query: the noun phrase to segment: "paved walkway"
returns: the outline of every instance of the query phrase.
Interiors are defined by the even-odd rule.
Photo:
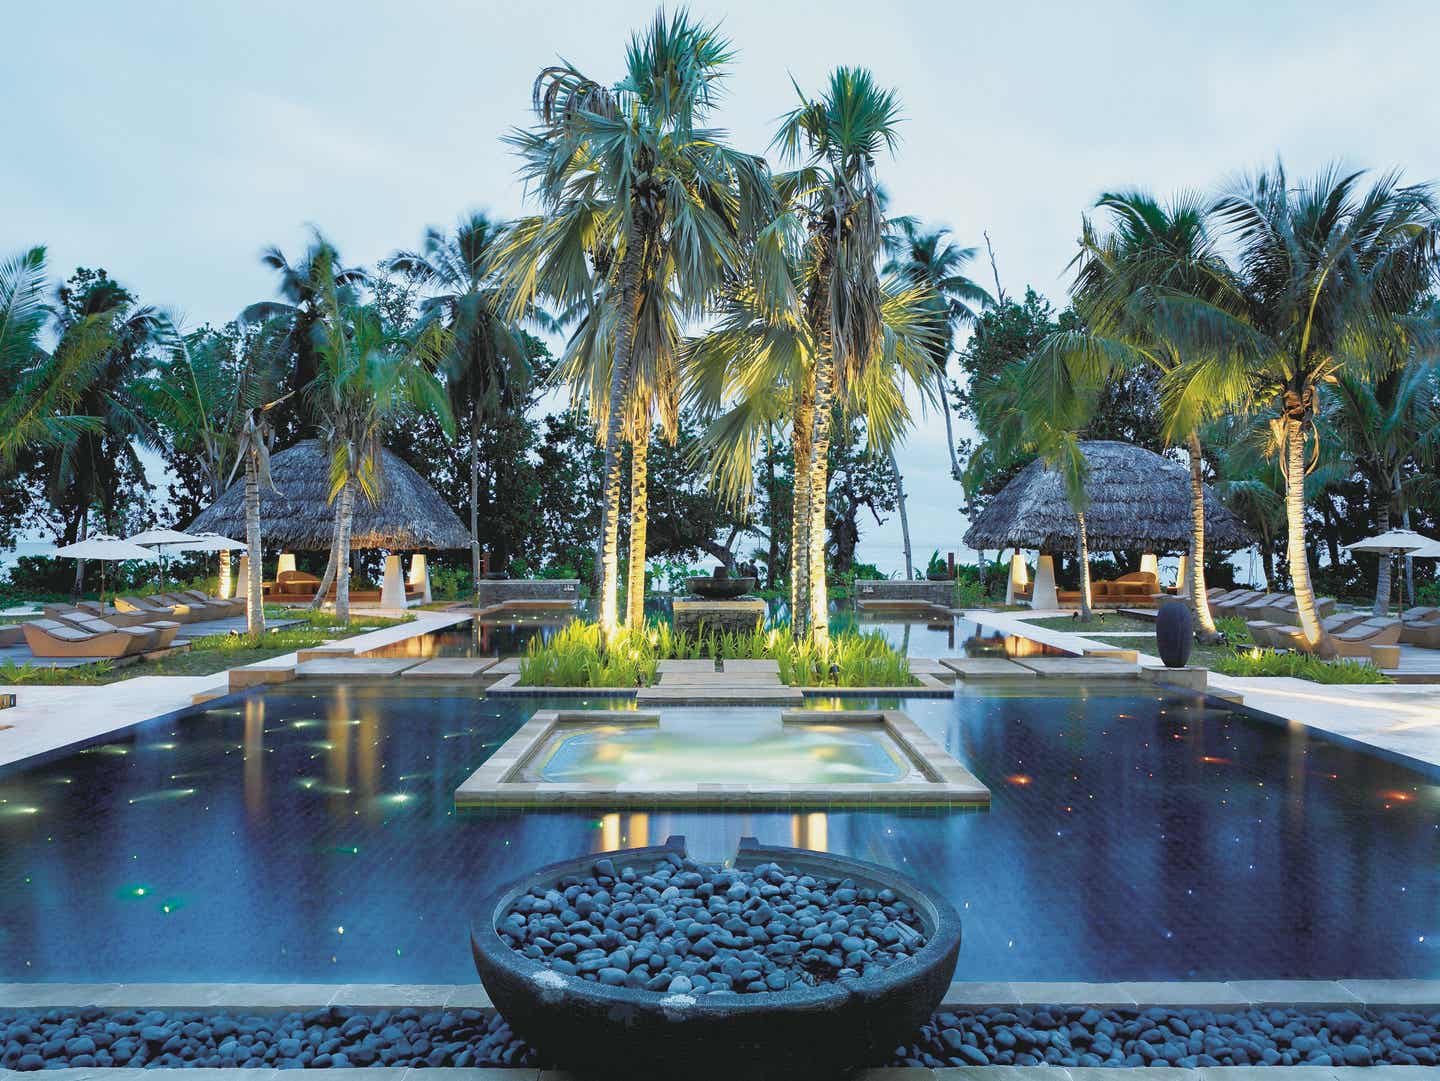
[[[198,697],[211,697],[229,692],[229,671],[201,676],[140,676],[103,685],[40,686],[24,685],[0,686],[0,692],[15,692],[18,705],[0,712],[0,767],[80,742],[116,732],[148,720],[190,710]],[[415,612],[415,621],[372,631],[343,640],[344,647],[359,653],[431,632],[467,619],[466,615],[443,612]],[[266,665],[295,667],[298,656],[293,652],[259,663]]]
[[[1210,673],[1209,691],[1239,698],[1241,705],[1285,720],[1377,748],[1431,767],[1440,767],[1440,685],[1324,685],[1305,680],[1277,677],[1233,677]],[[1081,655],[1116,649],[1117,641],[1031,625],[1027,619],[1065,615],[1066,611],[1028,613],[972,611],[965,617],[1001,634],[1016,634]],[[1159,665],[1159,658],[1136,651],[1141,665]],[[1127,642],[1125,648],[1135,648],[1137,643]]]

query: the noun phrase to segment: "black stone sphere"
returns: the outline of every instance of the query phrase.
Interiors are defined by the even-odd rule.
[[[1155,635],[1158,654],[1166,666],[1172,668],[1184,668],[1188,662],[1193,646],[1193,616],[1188,606],[1178,600],[1163,603],[1157,614]]]

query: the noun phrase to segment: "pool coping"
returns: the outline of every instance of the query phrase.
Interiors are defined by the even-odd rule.
[[[545,710],[537,711],[454,791],[455,808],[575,806],[602,806],[608,809],[727,806],[824,809],[862,801],[868,806],[897,807],[908,806],[989,807],[991,790],[901,710],[834,711],[822,710],[786,710],[780,712],[781,721],[810,721],[822,717],[826,724],[881,724],[927,778],[923,781],[880,784],[758,784],[680,783],[661,785],[570,783],[519,780],[519,772],[556,726],[562,723],[583,724],[628,723],[661,719],[659,712],[624,710]]]
[[[1230,981],[1131,981],[1109,982],[1023,981],[952,981],[940,1007],[947,1010],[1003,1006],[1083,1006],[1145,1009],[1155,1007],[1240,1009],[1272,1007],[1403,1009],[1440,1007],[1440,980],[1374,979],[1307,980],[1257,979]],[[88,983],[0,982],[0,1010],[97,1007],[113,1009],[157,1009],[302,1010],[341,1006],[357,1009],[442,1008],[494,1009],[489,996],[480,984],[309,983],[305,984],[231,983]]]
[[[1015,1081],[1128,1081],[1138,1077],[1182,1081],[1288,1081],[1417,1081],[1435,1077],[1436,1067],[1384,1065],[1366,1067],[1284,1066],[1238,1066],[1189,1069],[1173,1067],[1069,1067],[1045,1066],[889,1067],[862,1069],[847,1075],[847,1081]],[[585,1076],[565,1070],[530,1067],[346,1067],[338,1072],[354,1081],[423,1081],[440,1077],[448,1081],[587,1081]],[[209,1081],[269,1081],[282,1078],[291,1071],[271,1068],[145,1068],[142,1075],[155,1081],[168,1081],[176,1075],[191,1079],[198,1073]],[[43,1077],[59,1081],[130,1081],[139,1070],[130,1067],[45,1069]],[[3,1081],[18,1081],[27,1074],[0,1069]]]

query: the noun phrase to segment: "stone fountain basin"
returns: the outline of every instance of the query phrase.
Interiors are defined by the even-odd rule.
[[[880,865],[820,852],[759,844],[754,838],[742,838],[733,865],[747,869],[770,861],[802,873],[854,879],[858,885],[892,889],[914,907],[928,940],[915,956],[870,977],[760,994],[689,996],[604,985],[559,972],[510,948],[494,928],[516,898],[535,886],[550,887],[567,875],[586,875],[601,854],[617,865],[654,863],[670,852],[685,855],[685,838],[672,835],[664,845],[590,854],[544,866],[496,890],[485,900],[470,933],[475,968],[496,1007],[516,1031],[554,1065],[620,1078],[830,1079],[853,1068],[883,1062],[897,1044],[905,1042],[938,1007],[954,975],[961,942],[961,920],[953,906],[910,879]]]
[[[754,590],[758,580],[754,577],[708,577],[699,576],[686,579],[687,590],[693,595],[706,599],[732,599],[740,597]]]

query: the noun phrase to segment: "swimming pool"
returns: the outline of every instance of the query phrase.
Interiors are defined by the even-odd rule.
[[[905,699],[902,708],[994,791],[989,812],[949,813],[852,810],[797,814],[763,812],[563,813],[453,811],[452,790],[534,710],[558,703],[393,695],[389,689],[262,690],[179,722],[147,725],[111,742],[0,776],[0,979],[112,981],[473,982],[465,929],[477,899],[497,881],[564,856],[685,835],[703,858],[732,854],[740,836],[827,849],[906,869],[941,888],[965,919],[959,978],[1091,980],[1277,977],[1440,977],[1440,788],[1420,773],[1294,729],[1250,720],[1191,698],[1134,686],[1108,692],[1078,688],[1068,697],[958,693],[953,700]]]

